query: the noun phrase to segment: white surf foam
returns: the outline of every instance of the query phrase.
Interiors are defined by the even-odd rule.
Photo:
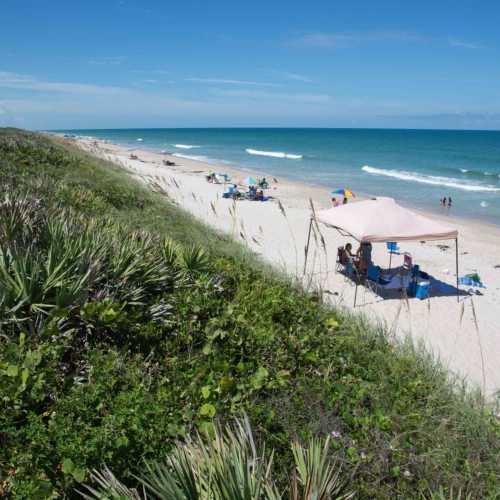
[[[178,153],[173,153],[172,156],[193,160],[200,161],[208,162],[209,160],[210,159],[206,157],[201,155],[189,155]]]
[[[257,150],[249,148],[248,147],[245,151],[249,154],[253,155],[273,157],[275,158],[296,159],[302,159],[302,155],[287,153],[283,152],[265,151]]]
[[[467,173],[470,171],[466,169],[460,168],[460,171],[463,173]]]
[[[181,144],[173,144],[174,147],[181,149],[189,149],[198,148],[201,147],[197,145]]]
[[[481,185],[468,183],[466,184],[457,179],[445,177],[432,176],[397,170],[389,170],[371,167],[369,166],[363,166],[362,170],[370,174],[379,175],[395,178],[400,180],[409,181],[438,186],[444,186],[469,191],[473,191],[496,192],[500,192],[500,188],[489,185]]]
[[[485,201],[482,201],[480,204],[481,207],[486,208],[489,206],[489,203]]]
[[[136,141],[139,142],[143,142],[143,139],[141,138],[137,138]]]

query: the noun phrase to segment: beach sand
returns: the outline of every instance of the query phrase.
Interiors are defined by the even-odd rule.
[[[279,269],[302,280],[306,287],[319,286],[326,291],[325,297],[333,304],[353,310],[355,286],[341,274],[335,273],[336,248],[351,240],[356,250],[357,243],[334,230],[320,227],[326,246],[326,255],[319,240],[312,238],[306,275],[303,277],[304,251],[311,212],[309,199],[313,200],[316,209],[330,208],[330,197],[326,188],[288,181],[282,177],[273,182],[273,176],[266,176],[272,185],[267,194],[281,201],[286,217],[276,200],[267,202],[236,201],[221,199],[225,186],[206,182],[204,174],[208,171],[227,172],[233,180],[242,179],[250,173],[243,170],[136,149],[139,160],[129,160],[130,150],[103,140],[77,139],[79,147],[100,157],[113,161],[147,184],[159,183],[170,198],[202,221],[233,236]],[[480,388],[491,398],[500,387],[500,266],[500,228],[474,221],[452,218],[443,212],[442,216],[430,215],[456,227],[459,232],[460,275],[477,272],[488,288],[481,290],[482,295],[462,295],[458,303],[453,290],[426,300],[412,298],[408,300],[383,299],[363,287],[358,288],[356,312],[367,316],[373,322],[383,324],[391,334],[402,338],[408,335],[420,342],[453,373]],[[435,278],[454,287],[456,281],[454,241],[400,243],[401,251],[410,252],[421,269]],[[373,261],[384,267],[388,265],[389,257],[385,244],[373,244]],[[393,266],[402,265],[402,255],[393,255]],[[161,160],[171,160],[177,165],[166,168]],[[235,216],[231,214],[233,205],[237,211]]]

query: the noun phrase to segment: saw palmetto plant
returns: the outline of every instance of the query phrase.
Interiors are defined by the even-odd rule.
[[[296,442],[291,445],[296,468],[289,472],[289,484],[279,488],[273,477],[273,461],[274,453],[258,446],[255,441],[248,419],[244,416],[229,427],[216,426],[210,434],[197,434],[183,443],[179,443],[163,462],[146,461],[136,479],[141,483],[141,488],[129,488],[119,481],[108,467],[92,473],[94,484],[86,486],[86,491],[81,493],[87,500],[122,499],[193,500],[316,500],[349,499],[354,495],[339,477],[340,466],[330,457],[329,440],[313,439],[305,446]]]

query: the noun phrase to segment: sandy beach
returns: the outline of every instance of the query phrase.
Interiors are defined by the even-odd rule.
[[[137,160],[130,160],[130,150],[108,142],[80,138],[75,141],[80,148],[119,165],[150,186],[161,186],[170,198],[202,221],[233,236],[281,270],[303,281],[306,287],[321,286],[330,303],[353,310],[355,286],[341,274],[335,272],[336,249],[350,240],[357,249],[357,243],[333,230],[320,227],[326,246],[326,253],[320,241],[312,238],[306,274],[304,276],[304,251],[311,212],[309,199],[313,200],[316,209],[330,208],[330,197],[326,188],[266,176],[270,183],[268,193],[274,200],[265,202],[223,200],[224,185],[207,183],[204,173],[211,170],[228,173],[234,182],[250,174],[240,169],[136,149]],[[500,227],[443,215],[429,215],[456,227],[459,232],[460,275],[477,272],[488,288],[481,289],[481,295],[461,295],[459,302],[452,288],[456,282],[454,242],[400,243],[401,251],[410,252],[421,269],[443,283],[443,291],[426,300],[412,298],[408,300],[384,299],[363,287],[358,290],[356,312],[368,316],[371,321],[383,323],[390,333],[402,338],[410,334],[415,341],[421,342],[453,373],[483,390],[491,398],[500,387]],[[373,244],[373,261],[385,267],[388,263],[389,257],[385,244]],[[402,265],[402,255],[393,255],[393,266]],[[175,166],[164,166],[163,160],[175,161]]]

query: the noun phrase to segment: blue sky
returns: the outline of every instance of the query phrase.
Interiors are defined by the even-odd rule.
[[[225,126],[472,128],[500,129],[500,1],[441,0],[409,2],[379,0],[340,2],[334,0],[200,1],[95,0],[77,1],[2,0],[0,11],[0,124],[42,129],[67,128]]]

